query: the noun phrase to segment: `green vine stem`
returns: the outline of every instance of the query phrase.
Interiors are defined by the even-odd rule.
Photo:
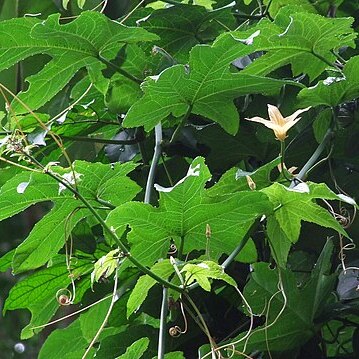
[[[292,181],[292,179],[287,176],[286,171],[285,163],[284,161],[286,145],[285,147],[285,141],[280,141],[281,148],[280,149],[280,158],[281,164],[280,162],[281,168],[281,173],[287,181]]]
[[[332,139],[334,135],[333,129],[329,128],[324,136],[322,141],[312,155],[308,160],[300,171],[298,175],[293,179],[291,183],[290,188],[292,188],[296,185],[298,181],[303,181],[306,177],[307,173],[311,167],[315,164],[323,151],[328,143],[332,140]]]
[[[162,300],[160,318],[160,328],[159,332],[158,351],[158,359],[163,359],[165,354],[165,338],[167,321],[168,307],[168,289],[165,287],[163,287],[162,296]]]
[[[173,143],[177,139],[180,134],[182,129],[185,125],[192,111],[193,106],[191,105],[190,104],[180,123],[176,128],[170,140],[170,143]]]
[[[156,171],[159,159],[160,159],[162,150],[161,151],[162,135],[162,127],[161,123],[160,123],[155,126],[155,143],[153,159],[152,160],[146,186],[145,194],[144,203],[150,203],[151,197],[153,191],[154,181],[156,173]]]
[[[151,197],[153,191],[154,185],[154,181],[157,169],[158,163],[162,153],[162,147],[161,149],[162,139],[162,127],[161,122],[155,126],[155,143],[154,152],[146,185],[145,195],[144,199],[144,203],[150,203]],[[165,354],[165,338],[167,321],[168,305],[168,290],[166,286],[163,286],[162,295],[162,300],[160,318],[160,323],[158,345],[158,359],[163,359]]]
[[[205,333],[208,338],[211,347],[212,353],[212,357],[216,358],[214,350],[216,349],[216,344],[210,333],[209,329],[200,311],[197,306],[191,298],[187,293],[184,293],[185,298],[186,298],[196,313],[199,321],[204,330]]]

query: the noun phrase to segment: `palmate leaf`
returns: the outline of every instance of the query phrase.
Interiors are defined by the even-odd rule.
[[[293,243],[297,241],[299,237],[301,226],[301,221],[304,221],[317,224],[321,226],[333,229],[345,236],[348,236],[346,232],[338,222],[327,210],[315,203],[314,199],[321,198],[332,200],[337,200],[341,199],[324,184],[319,184],[309,183],[308,189],[308,193],[299,192],[295,189],[290,189],[278,183],[275,183],[261,191],[267,194],[275,209],[273,213],[269,216],[268,220],[272,221],[276,221],[286,237]]]
[[[293,82],[267,78],[230,71],[230,63],[243,54],[250,52],[248,46],[230,36],[225,36],[219,38],[212,46],[206,45],[198,45],[192,48],[189,61],[189,67],[182,65],[176,65],[165,70],[154,78],[149,77],[143,84],[144,96],[131,107],[124,120],[124,126],[131,127],[143,125],[148,132],[159,122],[171,114],[176,117],[183,116],[187,113],[197,114],[219,123],[229,134],[236,134],[239,127],[239,117],[237,109],[233,102],[234,99],[242,95],[259,93],[268,95],[278,93],[283,85]]]
[[[271,205],[264,193],[243,191],[229,196],[219,197],[209,197],[204,187],[206,183],[210,178],[210,174],[201,157],[193,161],[186,177],[171,188],[156,187],[160,192],[159,208],[155,208],[148,204],[133,202],[122,205],[111,212],[107,219],[107,225],[113,228],[121,236],[128,224],[131,229],[127,237],[131,247],[131,253],[145,265],[151,265],[159,259],[166,257],[171,241],[180,249],[183,243],[183,253],[188,253],[194,250],[206,250],[211,260],[218,260],[223,253],[230,253],[242,239],[256,218],[271,210]],[[251,262],[256,256],[251,240],[243,249],[241,260]],[[207,224],[211,229],[211,235],[208,241],[205,234]]]
[[[264,19],[260,21],[258,25],[245,32],[233,32],[231,35],[238,39],[243,39],[252,34],[257,33],[258,35],[253,40],[253,51],[265,51],[264,55],[257,59],[242,71],[243,73],[264,76],[277,69],[287,64],[291,64],[293,75],[296,76],[303,73],[307,74],[311,80],[316,78],[337,59],[332,51],[338,49],[343,46],[355,47],[354,40],[357,36],[351,26],[353,22],[354,18],[326,18],[322,16],[305,12],[302,8],[288,6],[281,9],[278,13],[274,22]],[[306,66],[302,66],[305,62]]]
[[[53,209],[37,223],[25,241],[19,245],[13,258],[13,270],[15,274],[27,270],[37,268],[45,263],[63,247],[70,232],[80,220],[90,215],[89,211],[84,209],[82,203],[67,189],[60,192],[60,187],[58,182],[49,176],[43,173],[23,172],[8,181],[0,190],[0,206],[2,210],[0,214],[0,220],[8,218],[22,211],[35,203],[50,201],[54,203]],[[139,186],[125,176],[137,166],[130,163],[120,165],[116,164],[113,168],[109,165],[76,161],[74,165],[75,172],[79,175],[78,184],[78,190],[92,205],[99,206],[98,199],[109,202],[115,206],[130,200],[139,192]],[[71,169],[53,168],[53,170],[62,175],[71,173]],[[22,194],[19,188],[23,183],[27,187]],[[112,189],[116,183],[116,192]]]
[[[0,22],[0,71],[5,69],[30,56],[37,54],[46,54],[51,56],[52,60],[38,73],[27,78],[29,85],[28,90],[20,94],[19,98],[33,110],[37,109],[54,97],[70,80],[79,69],[86,67],[92,81],[101,92],[106,92],[108,85],[108,81],[101,72],[106,68],[106,64],[114,58],[123,44],[157,39],[156,35],[148,33],[145,29],[125,27],[97,12],[85,11],[77,19],[68,24],[59,25],[59,14],[51,15],[45,22],[32,18],[21,18]],[[13,108],[17,113],[29,112],[20,104],[14,101]]]
[[[331,76],[326,79],[321,81],[315,86],[301,90],[298,95],[299,105],[304,107],[308,105],[313,106],[324,105],[330,107],[334,107],[341,103],[357,98],[359,95],[359,81],[357,76],[359,69],[359,56],[354,56],[346,64],[343,70],[343,75],[338,77],[334,76]]]

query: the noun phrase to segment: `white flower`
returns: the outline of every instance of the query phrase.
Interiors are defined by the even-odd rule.
[[[284,141],[287,136],[287,131],[293,126],[301,119],[298,115],[310,109],[309,107],[295,111],[292,115],[284,118],[278,108],[275,106],[268,104],[268,112],[270,120],[265,119],[260,117],[246,118],[247,120],[264,124],[267,127],[273,130],[276,137],[279,141]]]

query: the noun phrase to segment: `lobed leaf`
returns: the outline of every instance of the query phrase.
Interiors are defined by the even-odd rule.
[[[84,11],[75,20],[67,24],[60,25],[59,21],[60,14],[51,15],[45,22],[29,17],[13,19],[0,22],[0,71],[5,69],[30,56],[37,54],[46,54],[51,56],[52,60],[38,73],[27,78],[30,87],[18,97],[34,111],[53,98],[71,79],[80,68],[86,68],[92,81],[101,92],[106,92],[109,80],[105,78],[102,72],[106,67],[107,63],[115,58],[117,52],[124,44],[157,39],[156,35],[150,33],[143,29],[127,27],[109,19],[101,13],[93,11]],[[17,113],[25,113],[29,110],[18,102],[14,101],[11,108]]]
[[[232,101],[237,97],[251,93],[272,94],[278,93],[283,85],[292,82],[245,74],[241,72],[234,73],[230,71],[230,65],[232,61],[248,52],[248,47],[242,43],[229,36],[225,36],[218,39],[212,46],[204,45],[198,45],[192,48],[189,61],[189,67],[182,65],[176,65],[165,70],[154,78],[149,77],[143,84],[144,96],[131,107],[124,120],[124,126],[131,127],[143,125],[148,132],[158,123],[171,114],[175,117],[184,116],[187,112],[202,116],[216,122],[228,132],[233,135],[239,130],[239,117],[237,109]]]
[[[165,258],[172,241],[178,249],[183,247],[183,253],[189,253],[194,250],[203,250],[207,248],[211,260],[217,260],[224,253],[230,253],[238,244],[256,219],[271,210],[271,205],[264,193],[243,191],[229,196],[209,197],[204,187],[211,176],[202,158],[198,158],[193,161],[186,176],[173,187],[169,188],[156,187],[160,194],[159,208],[147,204],[136,202],[127,203],[118,207],[110,213],[106,221],[109,226],[114,228],[118,235],[122,235],[128,224],[131,229],[127,236],[129,242],[131,246],[131,253],[145,265],[151,265],[160,258]],[[254,260],[251,243],[243,248],[242,259],[248,263]],[[208,242],[205,235],[207,224],[211,229],[211,235]]]
[[[0,190],[0,205],[2,209],[0,216],[0,220],[13,216],[33,204],[46,201],[50,201],[54,203],[53,209],[37,223],[27,238],[16,250],[13,259],[13,273],[18,273],[39,267],[44,264],[56,254],[64,245],[71,231],[79,221],[90,216],[90,212],[82,207],[82,202],[75,198],[71,191],[60,187],[59,183],[45,173],[24,172],[17,175],[6,183]],[[78,190],[93,206],[99,206],[98,200],[106,201],[115,206],[130,200],[138,193],[140,187],[125,176],[137,166],[131,163],[123,164],[117,164],[113,166],[96,163],[89,163],[77,160],[74,164],[74,170],[79,176],[77,183]],[[71,170],[54,167],[52,170],[63,176],[71,177]],[[23,183],[27,184],[24,191],[19,191],[18,187]]]

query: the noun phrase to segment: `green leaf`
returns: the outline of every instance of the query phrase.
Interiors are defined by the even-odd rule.
[[[332,241],[328,240],[322,251],[311,276],[311,280],[301,289],[298,288],[294,274],[288,270],[277,269],[277,271],[269,269],[267,263],[257,263],[253,265],[254,270],[250,282],[246,285],[244,293],[255,314],[262,313],[264,308],[268,308],[269,299],[272,298],[267,317],[267,325],[272,325],[266,330],[262,327],[255,329],[253,333],[249,338],[247,350],[254,348],[261,350],[282,351],[300,346],[301,344],[315,334],[316,331],[314,319],[321,313],[335,284],[336,275],[330,275],[331,262],[334,246]],[[278,294],[279,271],[281,277],[286,298],[286,306],[280,317],[275,321],[279,311],[284,306],[284,298],[282,294]]]
[[[303,89],[298,95],[299,102],[299,106],[307,106],[308,103],[312,106],[324,105],[330,107],[335,107],[337,105],[356,98],[359,96],[359,81],[357,77],[357,74],[359,70],[359,56],[353,56],[346,64],[343,70],[343,74],[339,76],[330,76],[316,84],[315,86]]]
[[[82,333],[79,320],[77,320],[65,329],[57,329],[51,333],[42,347],[39,354],[39,359],[59,359],[63,358],[76,359],[80,358],[84,354],[84,350],[88,344]]]
[[[230,285],[236,287],[237,285],[234,279],[224,272],[224,269],[218,264],[214,262],[210,261],[202,261],[204,262],[194,263],[196,264],[190,263],[187,264],[182,268],[181,273],[185,273],[185,284],[189,285],[194,282],[197,281],[200,286],[206,291],[210,291],[211,285],[209,279],[213,279],[222,280],[226,282]]]
[[[325,303],[327,302],[330,295],[336,282],[337,277],[335,273],[331,274],[332,263],[332,259],[334,251],[334,244],[332,240],[328,239],[320,255],[312,272],[311,277],[304,289],[306,292],[306,297],[310,297],[313,298],[311,309],[311,317],[313,320],[320,315],[325,308]]]
[[[0,205],[2,209],[0,216],[0,221],[15,214],[38,202],[51,201],[55,204],[54,208],[36,224],[26,240],[17,248],[13,259],[13,269],[16,274],[26,270],[37,268],[45,263],[63,247],[71,231],[80,220],[90,215],[89,210],[78,208],[84,205],[67,189],[62,190],[58,182],[45,173],[23,172],[8,181],[0,190]],[[139,192],[139,186],[125,176],[137,166],[130,163],[115,166],[77,161],[74,164],[74,171],[79,175],[78,184],[78,190],[94,207],[99,205],[98,199],[106,201],[115,206],[130,200]],[[67,176],[71,173],[71,169],[64,169],[54,166],[52,170],[63,176]],[[19,190],[20,184],[27,184],[24,191]]]
[[[139,308],[146,298],[150,289],[158,282],[148,275],[142,275],[139,279],[131,292],[130,296],[127,303],[127,318],[129,318],[132,313]],[[175,271],[169,260],[164,260],[157,263],[151,267],[151,271],[159,276],[164,279],[168,279],[170,275]]]
[[[147,337],[139,339],[132,344],[127,349],[125,353],[117,357],[116,359],[140,359],[142,358],[144,353],[147,349],[149,344],[149,339]]]
[[[96,354],[96,358],[99,359],[117,358],[120,355],[124,354],[128,348],[137,340],[145,337],[150,338],[148,350],[145,357],[152,358],[157,352],[157,341],[158,329],[153,328],[147,325],[130,325],[126,330],[122,332],[115,335],[110,336],[101,341],[100,347]]]
[[[86,68],[89,73],[91,80],[101,92],[106,92],[108,85],[108,81],[101,72],[106,68],[106,64],[114,58],[117,52],[124,43],[155,40],[157,36],[149,33],[145,30],[140,28],[129,28],[112,21],[99,12],[86,11],[81,13],[73,22],[63,25],[59,24],[59,14],[52,15],[44,22],[29,17],[10,20],[1,22],[0,27],[0,71],[5,69],[30,56],[37,54],[47,54],[53,58],[40,72],[27,78],[29,85],[28,90],[20,94],[19,98],[33,110],[39,108],[55,96],[71,79],[80,68]],[[12,107],[16,113],[27,113],[27,109],[17,102],[13,102]]]
[[[221,33],[225,31],[225,27],[219,23],[226,24],[227,27],[234,25],[234,19],[230,12],[230,8],[214,11],[207,11],[203,6],[183,5],[181,6],[175,6],[155,11],[150,14],[145,20],[140,22],[140,25],[147,30],[158,35],[160,39],[155,41],[155,44],[166,51],[171,57],[181,63],[187,62],[189,53],[194,46],[202,42],[215,39]]]
[[[277,158],[251,172],[248,172],[240,169],[234,168],[228,170],[214,186],[209,189],[210,196],[219,195],[223,195],[236,192],[250,190],[247,177],[248,175],[255,184],[255,189],[258,190],[262,189],[266,187],[272,183],[270,177],[272,170],[276,168],[280,163],[280,158]]]
[[[303,295],[297,286],[296,280],[293,274],[287,270],[285,271],[281,270],[281,276],[284,290],[286,297],[286,307],[277,321],[276,319],[285,302],[284,296],[278,292],[278,271],[269,269],[268,263],[257,263],[253,265],[253,272],[250,280],[245,289],[244,294],[255,315],[268,310],[266,325],[272,325],[265,331],[264,326],[255,329],[249,337],[247,349],[248,351],[254,348],[257,350],[284,351],[297,347],[314,335],[315,331],[311,315],[311,297],[307,297],[303,302]],[[269,300],[273,296],[268,309]]]
[[[4,309],[4,313],[8,310],[13,310],[21,308],[26,308],[30,310],[32,314],[31,321],[28,326],[23,329],[22,334],[22,338],[26,339],[38,332],[43,328],[31,329],[36,326],[46,324],[59,307],[56,296],[58,291],[66,288],[71,284],[71,280],[68,268],[63,263],[52,267],[41,270],[20,281],[11,289],[8,297],[5,302]],[[77,260],[76,264],[72,265],[71,269],[75,282],[82,275],[89,273],[92,268],[92,263],[82,260]]]
[[[78,7],[81,9],[83,9],[84,6],[87,0],[77,0]]]
[[[218,123],[230,134],[236,134],[239,127],[239,117],[237,109],[233,102],[234,98],[251,93],[272,94],[278,93],[280,89],[286,82],[279,80],[244,74],[240,72],[234,73],[229,70],[229,65],[244,52],[248,51],[247,46],[231,37],[227,36],[218,39],[212,46],[204,45],[198,45],[192,48],[190,55],[189,68],[183,65],[176,65],[165,70],[154,78],[148,78],[143,84],[144,96],[131,107],[124,120],[124,126],[131,127],[143,125],[146,131],[151,130],[159,122],[171,114],[176,117],[184,116],[187,112],[205,117]]]
[[[278,266],[282,268],[286,267],[289,252],[292,245],[291,240],[287,237],[285,233],[281,228],[280,224],[274,216],[270,216],[267,221],[267,234],[269,242],[271,248],[271,252]]]
[[[347,237],[348,235],[344,229],[328,211],[316,204],[313,200],[317,198],[336,199],[340,199],[323,184],[322,185],[310,184],[308,188],[309,193],[298,192],[296,189],[290,189],[278,183],[274,183],[273,185],[261,191],[267,194],[275,209],[272,215],[278,223],[285,236],[293,243],[297,241],[299,237],[301,226],[301,221],[311,222],[327,228],[331,228]]]
[[[185,359],[184,354],[182,352],[176,351],[177,352],[166,353],[164,357],[166,359]]]
[[[11,269],[12,259],[15,252],[15,249],[14,249],[5,253],[0,259],[0,272],[6,272],[10,267]]]
[[[97,304],[86,312],[82,314],[79,319],[82,335],[86,340],[87,344],[91,342],[97,333],[103,322],[107,314],[112,301],[112,297],[111,297]]]
[[[333,117],[332,110],[328,108],[320,112],[315,119],[313,123],[313,130],[315,138],[319,144],[320,143],[321,143],[327,131],[330,127],[332,120],[332,115]]]
[[[290,6],[281,9],[277,15],[274,22],[265,19],[261,20],[257,26],[245,32],[231,33],[236,39],[245,39],[250,35],[258,34],[253,40],[252,51],[263,51],[266,53],[244,69],[242,73],[264,76],[285,65],[291,64],[293,75],[296,76],[304,72],[308,75],[311,80],[317,78],[323,71],[326,68],[336,60],[336,58],[332,51],[343,46],[355,47],[354,39],[357,37],[351,26],[353,21],[353,18],[326,18],[322,16],[305,12],[298,7],[295,12]],[[305,62],[306,66],[302,67]]]
[[[274,18],[282,7],[290,5],[298,7],[301,11],[310,13],[311,12],[316,13],[315,7],[311,4],[309,0],[271,0],[273,1],[268,0],[264,0],[263,3],[264,5],[268,6],[269,14]]]
[[[208,249],[208,254],[212,260],[217,260],[224,253],[230,253],[240,242],[255,220],[263,214],[271,210],[271,206],[266,196],[259,192],[242,192],[222,197],[209,197],[204,187],[206,183],[210,178],[210,174],[201,157],[194,160],[186,176],[173,187],[169,188],[156,187],[160,192],[159,208],[155,208],[148,204],[133,202],[122,205],[111,212],[107,219],[108,226],[113,227],[120,236],[129,224],[131,229],[127,237],[131,247],[131,253],[145,265],[151,265],[159,259],[166,257],[172,240],[178,249],[183,247],[183,253],[189,253],[194,250],[203,250]],[[208,241],[205,234],[207,225],[211,227],[211,235]],[[246,251],[246,246],[243,251],[244,259]],[[252,258],[247,257],[247,261],[251,262]]]
[[[78,210],[78,204],[73,201],[63,201],[59,200],[56,204],[53,209],[36,224],[24,242],[23,242],[16,248],[12,263],[14,273],[20,273],[27,270],[37,268],[43,265],[50,259],[64,246],[66,241],[72,230],[80,220],[88,214],[86,210]]]

